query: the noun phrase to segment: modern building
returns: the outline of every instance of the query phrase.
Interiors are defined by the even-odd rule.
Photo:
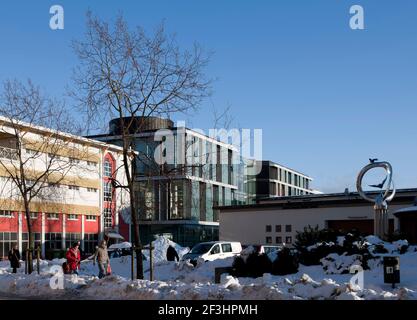
[[[247,190],[247,204],[255,203],[260,199],[279,196],[280,197],[290,196],[309,195],[319,193],[311,188],[311,183],[313,179],[307,175],[271,161],[263,160],[265,161],[256,161],[247,167],[247,175],[245,183]]]
[[[35,245],[41,245],[42,256],[51,257],[68,247],[76,240],[81,240],[81,249],[86,253],[93,253],[99,239],[111,233],[128,232],[127,226],[119,226],[119,210],[129,204],[129,195],[112,187],[111,178],[116,177],[123,182],[123,173],[114,171],[121,162],[121,151],[119,147],[94,140],[51,130],[47,128],[21,123],[12,125],[8,119],[0,117],[0,259],[6,256],[13,244],[18,243],[20,250],[26,249],[28,245],[28,227],[24,212],[23,200],[14,182],[10,178],[10,172],[19,166],[18,156],[22,157],[28,175],[26,183],[31,183],[49,169],[51,173],[42,179],[42,193],[33,198],[30,207],[32,232],[34,233]],[[17,141],[19,136],[16,132],[24,133],[23,146]],[[59,146],[56,142],[63,142]]]
[[[185,246],[191,246],[198,242],[218,239],[219,218],[218,212],[212,207],[243,204],[245,200],[244,191],[244,182],[241,164],[236,160],[238,156],[236,148],[231,145],[216,140],[201,133],[181,126],[175,127],[171,120],[154,117],[141,118],[133,118],[135,125],[130,127],[131,131],[127,133],[132,141],[132,145],[138,153],[136,164],[137,172],[136,179],[136,195],[139,218],[141,239],[142,243],[148,243],[153,240],[155,235],[164,235]],[[122,145],[122,140],[121,136],[123,128],[119,119],[113,119],[109,125],[109,133],[88,137],[111,144]],[[132,118],[124,118],[125,122],[131,121]],[[124,222],[130,223],[128,216]]]
[[[358,193],[345,192],[338,194],[328,194],[282,197],[260,200],[257,204],[226,206],[217,208],[220,212],[220,240],[229,241],[239,241],[243,244],[280,244],[284,243],[291,245],[295,242],[296,232],[301,232],[307,226],[319,226],[319,228],[331,228],[337,230],[349,231],[355,229],[365,234],[373,234],[374,211],[373,205],[360,197]],[[400,217],[405,216],[413,216],[406,214],[409,209],[403,209],[412,206],[417,195],[417,189],[403,189],[397,191],[396,196],[389,205],[389,226],[390,232],[397,231],[400,225],[398,220],[393,213]],[[409,240],[416,239],[417,230],[407,230],[414,234]]]

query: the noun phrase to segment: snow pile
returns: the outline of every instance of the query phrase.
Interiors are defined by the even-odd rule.
[[[178,254],[180,258],[181,259],[183,255],[184,255],[190,251],[189,247],[185,247],[185,248],[163,236],[159,236],[153,241],[152,242],[152,246],[154,247],[153,252],[153,261],[156,263],[163,262],[161,261],[166,261],[166,254],[167,250],[170,245],[174,247]],[[143,253],[145,257],[149,260],[149,250],[143,250]]]
[[[401,283],[393,290],[390,285],[383,282],[383,270],[380,262],[382,257],[366,261],[369,269],[354,276],[363,278],[363,284],[352,283],[352,275],[347,272],[351,266],[359,264],[361,255],[331,254],[322,260],[322,265],[300,266],[297,273],[284,276],[265,274],[257,278],[236,278],[226,274],[222,275],[220,284],[214,284],[214,272],[216,267],[227,267],[232,265],[233,258],[205,262],[199,261],[195,267],[187,261],[169,262],[165,259],[166,249],[171,243],[181,256],[187,249],[179,246],[165,238],[161,237],[152,242],[155,247],[154,281],[149,281],[149,260],[144,261],[145,280],[131,280],[131,256],[124,256],[111,259],[113,275],[98,280],[98,267],[89,260],[82,261],[79,276],[58,274],[65,259],[55,259],[51,261],[41,260],[41,274],[24,275],[24,267],[19,269],[17,274],[12,274],[8,261],[0,261],[0,292],[10,295],[42,299],[190,299],[207,300],[211,299],[260,300],[278,299],[357,300],[372,300],[383,299],[394,300],[417,299],[417,252],[410,250],[400,256],[401,272]],[[405,242],[394,242],[390,252],[396,252]],[[382,243],[377,238],[369,238],[369,246],[377,246]],[[253,252],[253,248],[243,252],[245,256]],[[373,261],[377,262],[370,266]]]
[[[235,299],[240,300],[299,299],[361,300],[390,299],[417,299],[417,253],[413,252],[401,256],[401,283],[397,289],[392,289],[390,285],[383,283],[382,266],[364,272],[364,288],[351,284],[351,275],[347,274],[324,275],[322,266],[301,266],[299,273],[289,276],[275,276],[267,274],[255,279],[249,278],[237,278],[227,275],[223,275],[220,284],[214,284],[214,267],[230,265],[232,259],[219,260],[202,264],[195,267],[186,262],[160,262],[155,268],[155,277],[156,281],[140,280],[131,281],[116,274],[101,279],[81,273],[80,276],[70,275],[62,276],[63,289],[51,287],[51,282],[57,274],[51,268],[57,265],[48,262],[49,270],[45,270],[41,275],[10,274],[6,269],[0,269],[0,292],[20,296],[44,299],[182,299]]]
[[[110,250],[125,249],[130,249],[132,246],[133,245],[129,242],[121,242],[123,243],[119,243],[110,245],[108,249]]]

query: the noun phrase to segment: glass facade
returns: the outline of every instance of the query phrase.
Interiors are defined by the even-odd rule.
[[[200,222],[219,222],[218,212],[212,207],[242,203],[245,199],[243,169],[241,163],[234,163],[238,158],[235,151],[223,144],[189,130],[183,136],[179,130],[174,129],[171,136],[158,135],[159,141],[154,141],[155,135],[137,137],[134,143],[138,155],[136,161],[136,167],[137,171],[135,189],[139,219],[153,225],[146,232],[153,232],[170,233],[166,226],[169,221],[184,222],[181,226],[188,227],[173,227],[176,231],[180,230],[186,233],[192,239],[200,241],[202,239],[216,240],[218,236],[218,226],[215,224],[209,228],[202,228]],[[164,149],[161,144],[166,143],[168,139],[174,143],[174,150]],[[171,162],[160,165],[157,160],[163,159]],[[111,141],[119,146],[121,141]],[[109,187],[105,186],[105,193],[108,194]],[[164,225],[161,231],[156,227]],[[187,243],[183,238],[180,243]],[[181,237],[178,233],[177,237]]]
[[[246,193],[247,191],[246,203],[254,203],[257,199],[271,197],[308,195],[313,193],[309,188],[309,183],[311,179],[305,177],[289,169],[284,168],[269,161],[261,161],[257,163],[262,165],[261,173],[255,174],[254,165],[248,167],[245,183]]]

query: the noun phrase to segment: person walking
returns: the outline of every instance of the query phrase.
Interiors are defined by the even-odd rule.
[[[175,260],[179,261],[179,257],[177,252],[173,246],[171,244],[167,249],[167,251],[166,256],[168,261],[175,261]]]
[[[14,244],[13,248],[9,251],[8,256],[8,258],[10,262],[11,268],[13,269],[12,273],[17,273],[17,268],[20,268],[20,261],[21,257],[20,253],[18,249],[18,245],[16,244]]]
[[[107,244],[105,240],[102,240],[100,244],[97,248],[93,259],[93,264],[95,265],[96,260],[97,261],[99,270],[99,274],[98,276],[100,279],[109,274],[110,274],[109,269],[110,271],[110,261],[107,249]]]
[[[67,251],[66,256],[68,268],[71,274],[77,274],[78,276],[78,271],[80,268],[81,255],[79,250],[80,242],[75,242],[69,250]]]

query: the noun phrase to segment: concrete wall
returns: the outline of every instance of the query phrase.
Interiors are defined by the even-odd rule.
[[[341,207],[331,207],[300,209],[236,209],[236,211],[227,210],[220,213],[220,227],[219,236],[221,241],[239,241],[243,244],[265,244],[267,235],[271,237],[274,245],[275,243],[275,236],[281,236],[285,242],[285,237],[290,236],[295,242],[296,231],[302,231],[307,225],[318,226],[325,229],[327,220],[350,220],[373,219],[373,208],[371,203],[363,206]],[[389,208],[391,212],[410,205],[391,205]],[[391,213],[388,219],[394,219],[394,230],[398,229],[398,221]],[[292,232],[285,232],[285,225],[292,225]],[[281,225],[281,233],[275,232],[275,225]],[[266,232],[266,225],[272,225],[272,232]]]

